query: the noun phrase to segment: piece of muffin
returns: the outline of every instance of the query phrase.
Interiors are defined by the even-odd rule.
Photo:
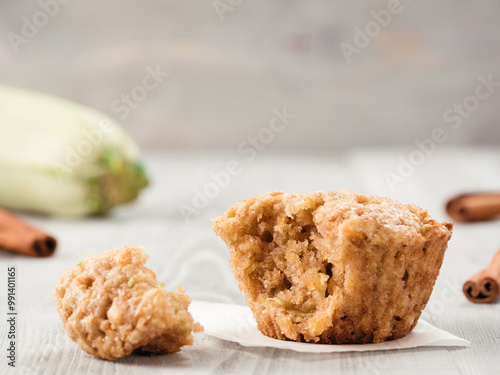
[[[391,199],[340,191],[327,192],[321,191],[308,194],[291,194],[280,192],[271,192],[237,203],[221,216],[213,219],[213,228],[229,247],[231,266],[262,333],[273,338],[316,343],[343,344],[375,343],[403,337],[413,329],[432,292],[452,231],[452,224],[435,222],[425,211],[414,205],[405,205]]]
[[[183,345],[192,345],[193,341],[192,332],[199,332],[203,330],[200,324],[195,322],[188,311],[190,300],[181,287],[177,287],[177,293],[165,291],[163,283],[157,282],[155,273],[143,265],[148,257],[140,247],[132,246],[123,250],[112,249],[97,255],[90,255],[77,264],[77,269],[67,269],[58,282],[55,291],[56,304],[64,327],[72,340],[88,353],[104,359],[115,360],[132,353],[153,354],[177,353]]]

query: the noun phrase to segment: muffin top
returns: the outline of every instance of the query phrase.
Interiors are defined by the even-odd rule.
[[[343,220],[354,217],[384,226],[393,231],[406,231],[418,228],[425,222],[437,223],[428,215],[427,211],[413,204],[403,204],[393,199],[377,196],[370,196],[354,192],[338,191],[320,191],[309,193],[287,193],[279,191],[273,191],[236,203],[222,215],[213,220],[216,229],[222,221],[241,216],[254,216],[260,221],[263,217],[264,213],[270,206],[274,209],[283,209],[288,217],[298,216],[313,213],[316,222]]]

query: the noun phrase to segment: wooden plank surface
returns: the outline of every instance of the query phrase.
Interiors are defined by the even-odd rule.
[[[26,216],[31,221],[57,236],[60,241],[59,251],[50,259],[29,259],[2,252],[0,256],[0,349],[0,374],[51,374],[164,374],[187,373],[290,374],[316,373],[335,374],[497,374],[500,354],[500,304],[476,305],[469,303],[461,293],[461,285],[468,277],[488,264],[500,243],[500,221],[469,225],[457,225],[436,286],[423,318],[436,326],[471,341],[471,348],[421,348],[388,352],[312,354],[262,348],[248,348],[201,334],[196,335],[194,346],[183,349],[179,354],[154,357],[130,357],[114,362],[99,360],[83,352],[68,338],[61,325],[52,296],[53,288],[64,269],[75,266],[85,255],[128,244],[141,244],[150,256],[148,263],[170,290],[181,283],[193,299],[225,302],[244,303],[228,264],[226,246],[212,233],[210,219],[237,201],[270,190],[303,191],[344,189],[389,196],[427,208],[436,219],[447,220],[443,207],[447,198],[456,192],[475,190],[494,190],[500,187],[500,152],[494,149],[441,149],[431,156],[393,191],[387,185],[383,173],[398,167],[398,155],[404,155],[409,150],[378,150],[374,149],[335,155],[275,155],[263,152],[251,163],[245,162],[237,152],[204,154],[174,153],[147,154],[147,164],[154,182],[137,203],[117,211],[111,217],[80,220],[68,220]],[[211,179],[210,174],[222,170],[228,160],[238,160],[243,170],[196,216],[186,223],[179,210],[180,204],[189,204],[193,196],[193,189],[202,189]],[[6,267],[14,264],[18,271],[18,368],[8,369],[5,353],[6,338]]]

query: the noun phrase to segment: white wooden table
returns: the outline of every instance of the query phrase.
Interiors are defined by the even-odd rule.
[[[500,221],[456,226],[438,281],[423,317],[432,324],[470,341],[471,348],[420,348],[386,352],[311,354],[264,348],[249,348],[201,334],[196,335],[194,346],[184,348],[180,354],[151,357],[131,356],[115,362],[99,360],[83,352],[67,336],[59,320],[52,295],[54,287],[64,269],[75,266],[85,255],[128,244],[141,244],[150,256],[148,263],[170,290],[181,283],[193,299],[224,302],[245,303],[228,265],[226,246],[212,232],[210,218],[219,214],[235,202],[269,190],[302,191],[342,189],[389,196],[427,208],[436,219],[448,220],[444,211],[444,203],[448,197],[458,192],[481,190],[500,190],[500,151],[492,149],[442,149],[438,150],[392,191],[384,178],[385,171],[397,171],[399,155],[406,156],[413,150],[365,150],[336,155],[277,155],[261,152],[254,161],[248,162],[235,151],[216,153],[166,153],[148,154],[146,159],[153,182],[137,203],[116,211],[111,217],[71,220],[25,216],[28,220],[54,234],[59,240],[59,249],[53,257],[45,259],[30,259],[0,251],[0,374],[82,374],[265,373],[420,374],[500,374],[500,304],[476,305],[467,301],[461,291],[461,285],[468,277],[488,264],[500,243]],[[222,170],[231,158],[239,162],[241,170],[199,214],[186,223],[179,210],[180,204],[191,204],[194,189],[202,190],[211,179],[209,174]],[[8,265],[16,265],[18,275],[18,339],[16,369],[7,367],[6,348],[6,291],[7,269]]]

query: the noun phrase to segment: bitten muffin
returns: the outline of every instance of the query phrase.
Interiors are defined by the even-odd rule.
[[[327,192],[321,191],[308,194],[290,194],[277,191],[268,193],[237,203],[212,221],[214,230],[226,243],[230,252],[230,263],[236,278],[257,321],[258,328],[263,334],[277,339],[316,343],[345,344],[376,343],[403,337],[414,328],[432,292],[452,231],[452,223],[440,223],[432,219],[426,211],[414,205],[406,205],[390,199],[340,191]]]
[[[55,291],[56,305],[64,327],[72,340],[88,353],[103,359],[114,360],[133,353],[152,354],[177,353],[183,345],[192,345],[193,341],[192,333],[202,331],[201,325],[195,322],[188,311],[190,300],[181,287],[177,287],[177,293],[165,291],[163,283],[157,282],[155,273],[143,265],[148,257],[140,247],[132,246],[123,250],[112,249],[97,255],[90,255],[77,264],[77,269],[67,269],[58,282]]]

